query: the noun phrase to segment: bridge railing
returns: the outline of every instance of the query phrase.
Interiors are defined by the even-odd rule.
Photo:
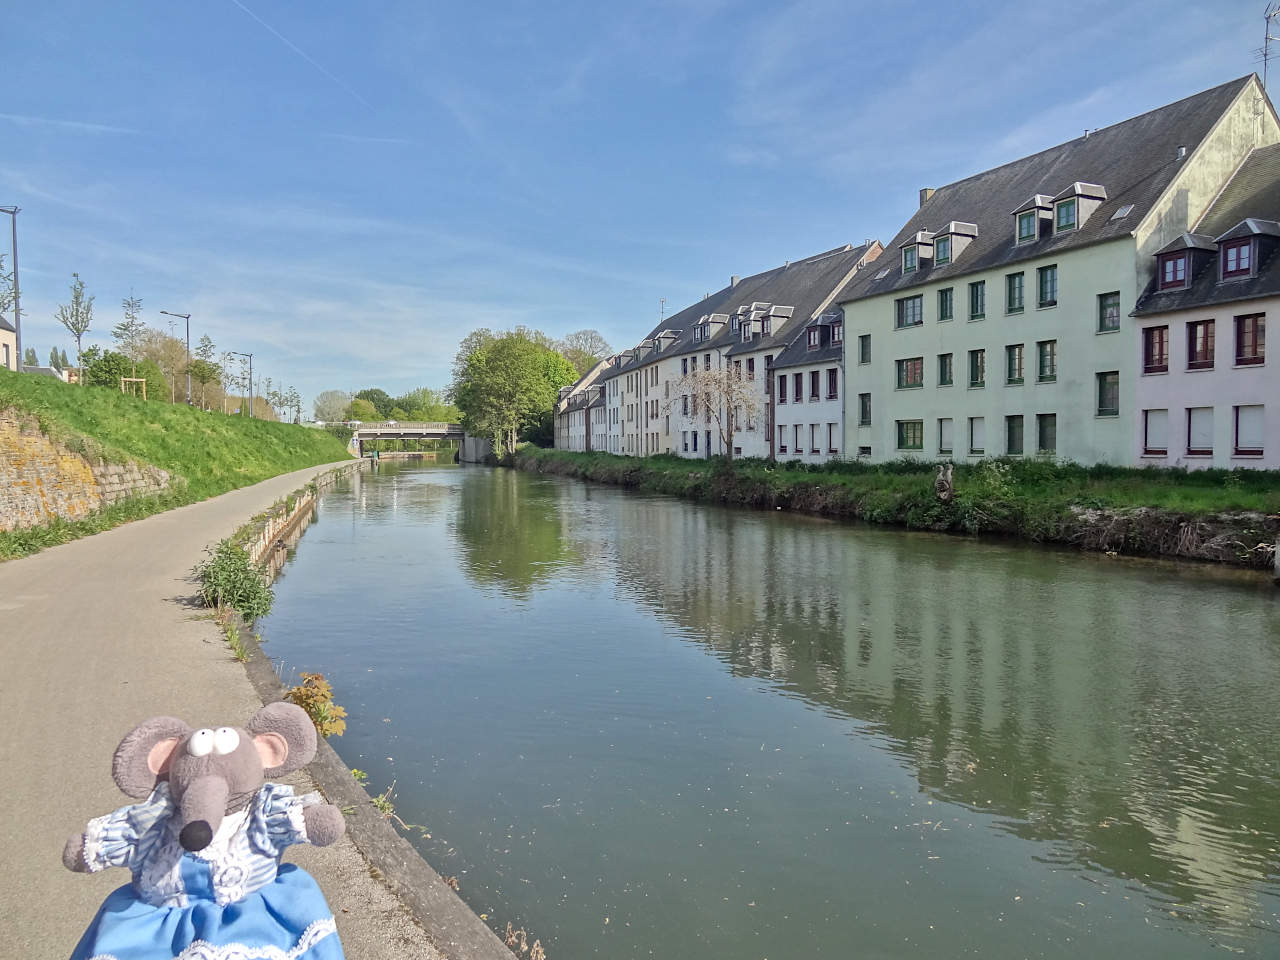
[[[462,433],[463,429],[460,424],[444,422],[387,421],[380,422],[363,422],[359,424],[351,424],[353,430],[358,433],[366,431],[414,431],[448,433]]]

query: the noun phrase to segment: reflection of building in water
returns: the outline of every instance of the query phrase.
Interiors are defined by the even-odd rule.
[[[585,556],[608,557],[624,590],[680,634],[706,645],[741,675],[767,678],[786,691],[855,720],[911,765],[922,787],[942,799],[1002,817],[1001,828],[1051,847],[1050,862],[1073,869],[1096,865],[1120,877],[1141,881],[1173,904],[1192,904],[1222,926],[1255,922],[1260,913],[1259,891],[1276,869],[1280,814],[1271,801],[1280,771],[1271,722],[1280,685],[1280,646],[1263,604],[1245,592],[1201,583],[1194,594],[1155,571],[1031,549],[877,531],[595,491],[601,506],[593,511],[583,485],[563,484],[559,496],[568,522],[560,530]]]

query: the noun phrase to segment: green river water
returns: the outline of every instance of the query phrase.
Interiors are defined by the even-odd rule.
[[[330,741],[349,765],[369,772],[371,794],[395,782],[397,814],[432,834],[410,837],[439,873],[458,876],[461,896],[496,928],[524,926],[554,960],[609,958],[1203,957],[1280,955],[1280,593],[1264,577],[718,508],[510,471],[385,464],[328,492],[278,585],[275,609],[260,626],[284,672],[322,671],[349,712],[347,735]]]

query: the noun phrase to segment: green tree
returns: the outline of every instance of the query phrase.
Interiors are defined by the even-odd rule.
[[[496,335],[489,328],[479,328],[466,335],[460,343],[452,365],[451,380],[447,393],[449,399],[456,403],[459,392],[465,385],[467,378],[467,364],[473,354],[496,339]]]
[[[57,347],[51,347],[49,362],[49,366],[54,369],[58,370],[62,370],[61,362]]]
[[[572,363],[581,378],[600,361],[613,353],[612,348],[599,332],[593,329],[585,329],[568,334],[556,345],[559,352]]]
[[[379,388],[367,388],[356,393],[354,397],[368,401],[376,410],[378,418],[387,419],[394,404],[393,400],[387,392]]]
[[[345,419],[365,422],[378,420],[377,410],[371,402],[361,397],[357,397],[350,403]]]
[[[131,295],[122,301],[124,319],[112,328],[111,335],[118,345],[120,352],[136,364],[142,355],[142,340],[147,328],[140,318],[142,307],[142,301],[134,296],[131,289]]]
[[[560,387],[574,382],[578,378],[575,369],[563,356],[544,345],[546,337],[534,338],[525,329],[517,329],[473,348],[465,359],[462,379],[455,389],[454,398],[463,415],[463,422],[470,434],[492,438],[496,448],[512,454],[520,432],[538,423],[543,413],[552,409]],[[464,341],[463,350],[471,347]]]
[[[82,383],[118,390],[122,387],[121,378],[137,377],[146,381],[147,388],[146,392],[148,400],[162,400],[170,388],[159,366],[152,360],[145,358],[136,364],[122,354],[114,351],[104,351],[95,346],[84,351],[81,357]]]
[[[60,352],[60,360],[59,369],[66,370],[70,367],[67,354],[64,348]]]
[[[94,297],[85,295],[85,286],[78,273],[72,273],[73,280],[70,287],[71,299],[70,304],[60,304],[54,316],[73,336],[76,343],[77,365],[83,367],[82,354],[82,337],[91,327]]]
[[[347,419],[347,413],[352,401],[352,397],[344,391],[334,390],[326,390],[316,396],[313,405],[315,419],[322,422],[333,422]]]
[[[39,366],[39,360],[36,350],[32,347],[28,347],[24,349],[23,362],[24,366],[29,366],[34,367]]]

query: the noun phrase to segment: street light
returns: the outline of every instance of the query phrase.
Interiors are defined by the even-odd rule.
[[[252,377],[252,360],[253,354],[235,351],[228,351],[230,354],[235,355],[243,356],[248,358],[249,366],[248,391],[248,415],[252,418],[253,375]]]
[[[189,329],[190,314],[184,314],[172,313],[161,309],[161,314],[183,319],[186,324],[186,401],[187,405],[191,405],[191,383],[190,360],[190,327]]]
[[[16,370],[22,373],[22,347],[20,313],[16,221],[16,216],[20,208],[12,206],[0,206],[0,212],[11,215],[11,251],[14,299],[14,315],[15,341],[17,356]]]

